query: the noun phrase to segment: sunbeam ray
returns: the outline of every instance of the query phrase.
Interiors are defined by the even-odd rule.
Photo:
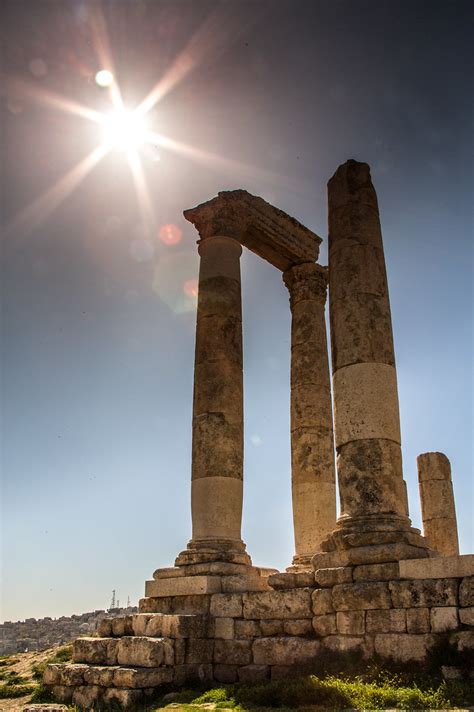
[[[155,218],[153,206],[144,173],[142,164],[139,156],[136,151],[129,151],[127,154],[127,159],[129,163],[135,187],[137,198],[144,222],[147,229],[151,230],[155,224]]]
[[[4,234],[7,238],[14,230],[22,230],[29,231],[43,222],[70,194],[79,185],[95,166],[108,152],[108,148],[103,145],[98,146],[63,176],[50,188],[41,195],[15,217],[11,223],[7,226]]]
[[[119,111],[123,110],[124,106],[119,85],[116,79],[116,75],[112,52],[111,53],[107,28],[100,4],[94,4],[91,14],[91,21],[90,25],[93,39],[93,44],[101,69],[105,69],[110,71],[114,79],[108,89],[111,100],[115,110]]]
[[[19,97],[33,100],[64,112],[79,116],[94,122],[100,123],[103,119],[103,115],[99,112],[41,87],[37,85],[18,78],[8,78],[5,83],[6,93]]]
[[[135,110],[141,115],[146,114],[191,72],[201,65],[205,61],[216,62],[219,56],[237,42],[250,26],[256,23],[264,10],[264,6],[257,9],[247,23],[243,23],[241,14],[238,7],[234,7],[229,2],[219,2],[196,31],[191,38],[184,49],[180,52],[170,68]]]
[[[148,142],[188,158],[202,164],[222,170],[240,179],[250,179],[265,182],[270,185],[295,191],[301,193],[308,193],[308,184],[296,178],[281,175],[272,171],[263,170],[253,165],[225,157],[176,140],[156,132],[147,132],[147,138]]]

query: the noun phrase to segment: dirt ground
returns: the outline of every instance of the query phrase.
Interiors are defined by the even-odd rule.
[[[16,662],[1,667],[0,670],[11,670],[26,678],[28,682],[37,683],[32,677],[32,667],[34,664],[41,663],[51,657],[57,652],[57,648],[53,648],[42,651],[35,651],[23,653],[16,653],[11,655],[11,660]],[[30,694],[24,696],[12,699],[0,699],[0,712],[19,712],[30,699]]]

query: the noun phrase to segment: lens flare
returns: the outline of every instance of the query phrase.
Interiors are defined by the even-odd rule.
[[[116,148],[125,151],[132,151],[136,150],[142,146],[146,139],[146,128],[143,120],[134,113],[126,111],[117,111],[107,116],[103,122],[104,136],[104,142],[107,146]]]
[[[179,243],[181,239],[182,235],[180,228],[173,224],[166,224],[161,227],[159,233],[159,237],[162,242],[167,245],[174,245]]]
[[[104,88],[109,87],[113,84],[114,80],[113,73],[108,70],[104,69],[97,72],[95,76],[95,80],[98,86]]]
[[[198,281],[195,279],[185,280],[183,287],[183,290],[186,296],[193,298],[197,298],[198,294]]]

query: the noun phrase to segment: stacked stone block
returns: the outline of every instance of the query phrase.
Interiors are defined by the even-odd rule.
[[[98,701],[117,701],[125,707],[143,701],[166,682],[178,686],[196,678],[210,683],[257,682],[281,679],[316,667],[329,654],[355,654],[368,661],[374,654],[383,660],[404,663],[422,663],[431,649],[440,641],[454,645],[461,652],[474,648],[474,556],[447,558],[446,576],[439,578],[431,560],[417,566],[418,574],[434,578],[402,578],[406,569],[410,575],[412,562],[322,569],[313,573],[311,585],[266,591],[228,592],[143,599],[140,603],[140,613],[102,622],[99,630],[100,638],[79,638],[74,645],[74,664],[48,666],[44,680],[58,700],[87,707]],[[293,583],[308,583],[306,574],[293,574]],[[274,576],[277,585],[291,582],[287,574]]]
[[[435,452],[420,454],[417,459],[419,485],[424,535],[432,548],[445,556],[449,556],[459,554],[459,549],[455,503],[451,474],[451,468],[449,460],[443,453]]]

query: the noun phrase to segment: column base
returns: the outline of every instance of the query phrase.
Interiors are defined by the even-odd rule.
[[[438,552],[431,550],[427,541],[416,528],[412,527],[409,518],[396,515],[385,515],[373,516],[343,517],[339,518],[335,530],[321,543],[321,551],[313,556],[311,562],[314,570],[362,564],[373,564],[395,562],[405,559],[419,559],[439,556]]]
[[[247,567],[253,565],[250,557],[246,551],[245,543],[241,540],[211,539],[213,540],[193,540],[188,543],[186,550],[180,552],[175,561],[175,566],[180,567],[200,564],[204,565],[218,563],[223,563],[239,565]]]
[[[286,573],[300,573],[312,571],[312,565],[311,561],[314,554],[303,554],[301,555],[295,555],[292,560],[292,564],[286,568]]]

